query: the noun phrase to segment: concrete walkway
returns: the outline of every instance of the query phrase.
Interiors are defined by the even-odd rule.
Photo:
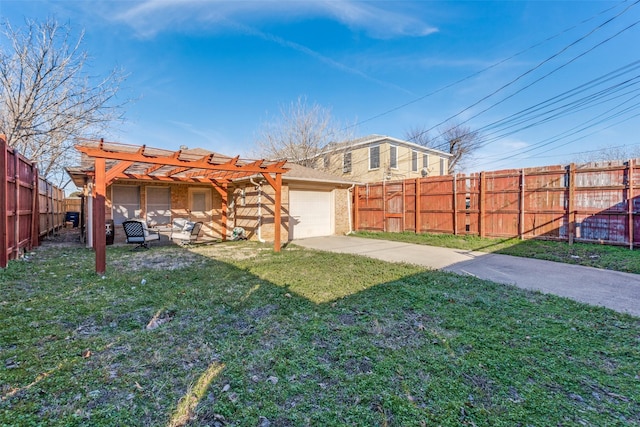
[[[524,289],[535,290],[568,298],[593,305],[601,306],[640,317],[640,275],[560,263],[511,256],[388,241],[344,236],[330,236],[297,240],[292,243],[308,248],[341,253],[357,254],[392,262],[403,262],[465,275],[469,275],[499,283],[510,284]]]

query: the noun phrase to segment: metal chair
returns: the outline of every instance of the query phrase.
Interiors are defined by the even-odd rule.
[[[201,229],[203,225],[203,222],[197,222],[193,223],[187,222],[182,230],[176,232],[172,232],[171,236],[171,240],[179,243],[183,245],[187,245],[196,242]]]
[[[148,249],[149,247],[149,242],[155,240],[160,240],[160,233],[155,231],[149,230],[145,222],[134,220],[128,220],[122,223],[126,237],[126,242],[130,244],[134,244],[138,245],[132,249],[134,250],[141,247]]]

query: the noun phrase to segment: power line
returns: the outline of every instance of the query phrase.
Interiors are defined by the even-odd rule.
[[[344,127],[342,132],[379,118],[409,106],[425,99],[480,75],[505,63],[522,55],[527,52],[543,45],[581,26],[619,7],[627,1],[624,1],[601,11],[594,15],[549,37],[526,48],[508,57],[469,75],[410,101],[385,111],[369,118]]]

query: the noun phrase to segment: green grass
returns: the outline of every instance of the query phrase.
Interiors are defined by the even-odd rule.
[[[640,250],[630,250],[626,247],[581,243],[574,243],[573,245],[563,242],[544,240],[520,240],[516,238],[505,239],[489,238],[484,238],[468,235],[431,234],[417,234],[409,232],[397,233],[361,231],[353,234],[355,236],[443,247],[494,253],[560,262],[640,274]]]
[[[257,426],[269,419],[272,426],[461,426],[535,426],[552,425],[623,426],[640,424],[640,319],[558,298],[466,277],[354,256],[310,251],[291,246],[276,255],[268,247],[247,241],[194,248],[159,247],[132,253],[129,248],[108,247],[106,277],[94,275],[93,252],[83,249],[44,248],[0,271],[0,426]],[[153,318],[157,328],[146,329]]]

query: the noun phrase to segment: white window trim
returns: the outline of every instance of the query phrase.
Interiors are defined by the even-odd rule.
[[[418,172],[419,168],[418,167],[419,160],[418,162],[418,151],[416,150],[412,150],[411,153],[410,164],[410,168],[411,172]],[[414,165],[414,157],[415,159],[415,168]]]

